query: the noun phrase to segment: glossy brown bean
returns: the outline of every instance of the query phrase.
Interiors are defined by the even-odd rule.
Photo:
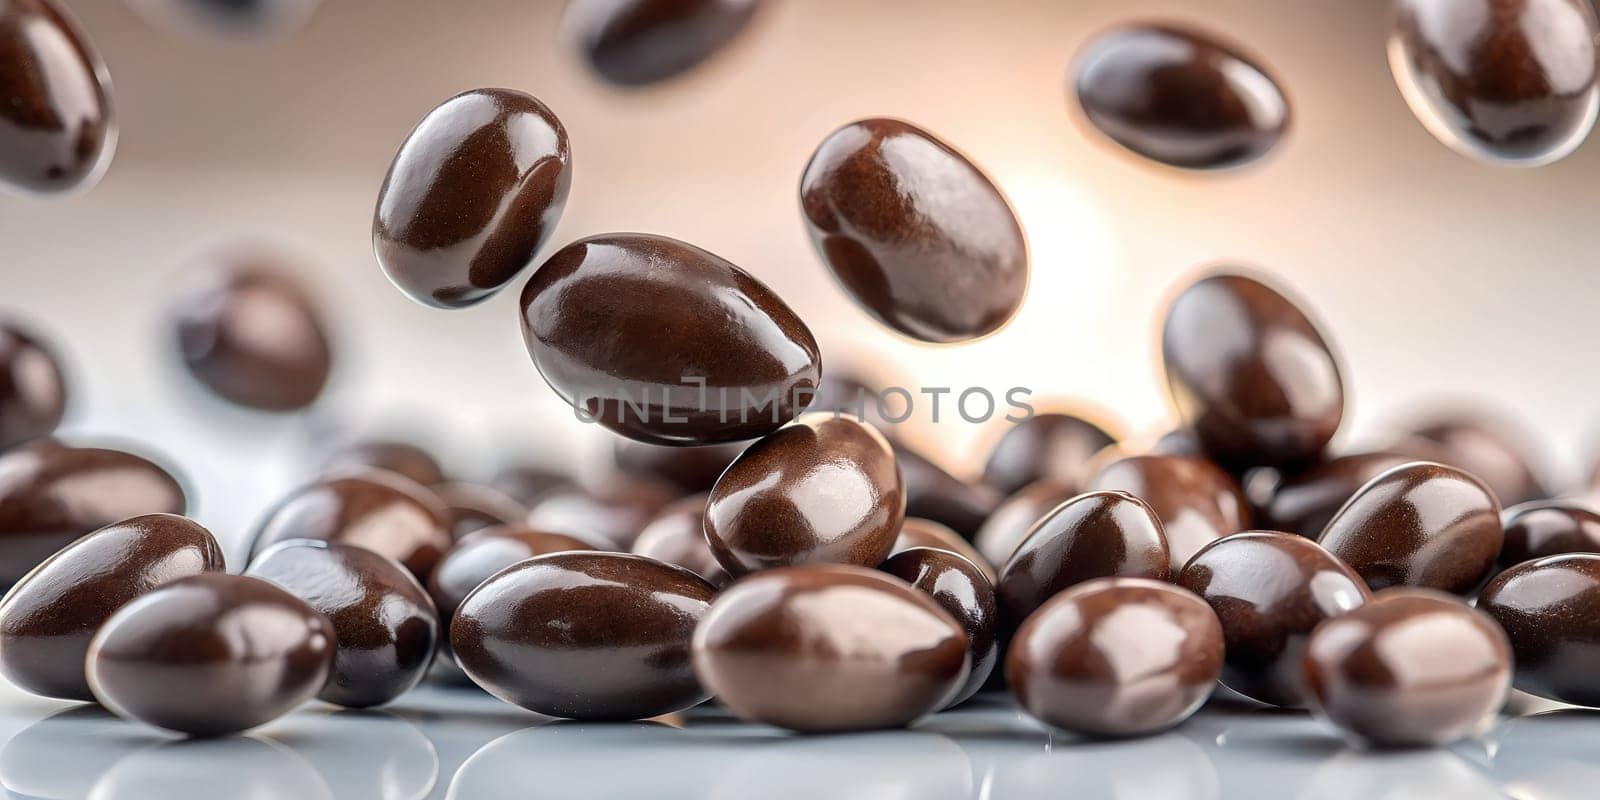
[[[594,483],[587,489],[573,485],[548,491],[533,504],[524,522],[531,528],[564,534],[589,542],[597,548],[627,551],[650,520],[678,495],[671,485],[660,481],[622,474],[612,474]]]
[[[762,0],[575,0],[567,5],[562,24],[592,69],[605,80],[621,86],[639,87],[671,79],[696,67],[734,40],[747,26],[763,4]]]
[[[1346,455],[1331,459],[1302,472],[1285,477],[1274,485],[1266,502],[1262,504],[1256,524],[1264,529],[1295,533],[1311,539],[1317,538],[1337,511],[1367,482],[1390,469],[1412,460],[1403,454],[1380,451]]]
[[[0,7],[0,182],[27,192],[47,195],[92,187],[108,167],[117,141],[109,74],[96,49],[71,14],[56,0],[10,0]]]
[[[693,636],[694,670],[707,689],[741,719],[808,732],[844,731],[902,727],[946,705],[964,684],[970,672],[967,638],[960,624],[931,597],[890,576],[860,566],[810,565],[766,570],[735,583],[721,594]]]
[[[713,586],[686,570],[632,554],[568,552],[533,558],[500,572],[465,598],[451,623],[451,644],[458,663],[478,685],[506,701],[546,715],[589,720],[641,719],[684,709],[704,701],[709,694],[699,686],[690,663],[690,638],[716,592]]]
[[[973,540],[975,548],[989,563],[998,567],[1005,565],[1036,524],[1051,511],[1078,494],[1078,487],[1051,479],[1044,479],[1033,484],[1005,499],[983,523]]]
[[[1592,6],[1583,0],[1399,0],[1393,4],[1388,41],[1389,64],[1395,80],[1411,110],[1435,138],[1463,155],[1495,163],[1535,166],[1565,158],[1585,140],[1593,126],[1597,107],[1597,39],[1600,35]]]
[[[1055,595],[1071,587],[1101,577],[1131,577],[1165,581],[1172,575],[1167,543],[1157,514],[1140,499],[1123,493],[1101,491],[1078,495],[1051,510],[1035,523],[1003,567],[997,589],[1008,626],[1014,628]]]
[[[1139,155],[1175,167],[1199,169],[1231,168],[1260,159],[1284,137],[1292,121],[1289,100],[1267,70],[1235,47],[1187,26],[1149,23],[1120,27],[1095,37],[1078,59],[1075,81],[1076,100],[1094,127],[1118,144]]]
[[[1380,747],[1438,746],[1475,734],[1502,705],[1510,686],[1512,655],[1505,634],[1493,621],[1452,596],[1426,589],[1400,588],[1378,592],[1367,604],[1319,625],[1308,640],[1303,664],[1312,711],[1358,743]]]
[[[1161,521],[1168,548],[1172,573],[1176,574],[1201,547],[1218,538],[1249,528],[1252,522],[1252,510],[1237,482],[1227,473],[1208,460],[1190,457],[1145,455],[1127,457],[1108,463],[1090,481],[1088,489],[1099,491],[1119,491],[1133,495],[1149,505]]]
[[[423,582],[452,542],[445,507],[424,487],[397,474],[380,470],[367,470],[321,480],[298,489],[269,510],[257,528],[250,552],[251,560],[275,543],[292,539],[307,539],[359,546],[395,560]]]
[[[1507,568],[1533,559],[1567,553],[1600,553],[1600,513],[1577,503],[1556,501],[1537,501],[1506,508],[1502,516],[1504,540],[1499,559],[1500,567]]]
[[[890,445],[876,430],[852,417],[839,417],[829,413],[813,413],[751,445],[723,474],[710,494],[705,517],[705,535],[718,561],[735,578],[761,569],[810,563],[836,563],[874,567],[889,555],[905,514],[906,503],[902,480]]]
[[[1187,591],[1169,584],[1140,578],[1104,578],[1080,584],[1054,596],[1023,623],[1007,649],[1005,672],[1008,684],[1023,710],[1046,724],[1080,734],[1103,737],[1146,735],[1173,727],[1191,716],[1210,694],[1223,662],[1223,634],[1215,614],[1207,604]]]
[[[38,439],[0,454],[0,557],[0,585],[9,588],[35,566],[81,536],[124,519],[149,513],[184,514],[187,504],[184,489],[174,477],[154,463],[138,455],[110,449],[70,447],[52,439]]]
[[[972,540],[984,522],[994,511],[1004,497],[990,486],[961,480],[909,446],[890,438],[902,476],[906,492],[907,516],[924,518],[947,526],[968,540]],[[874,425],[882,432],[884,428]]]
[[[672,447],[647,444],[618,436],[613,443],[613,452],[617,468],[625,472],[642,475],[672,484],[684,492],[696,493],[709,491],[723,471],[743,450],[747,443],[737,442],[706,446]]]
[[[381,267],[394,284],[418,303],[441,308],[462,308],[482,302],[498,292],[528,266],[562,214],[570,185],[571,157],[565,129],[548,107],[532,96],[511,89],[474,89],[454,96],[427,114],[401,145],[379,191],[372,229],[373,248]]]
[[[24,442],[50,434],[61,421],[66,407],[67,391],[60,364],[51,347],[26,328],[9,319],[0,319],[0,452]]]
[[[153,514],[135,517],[104,527],[75,541],[36,566],[0,599],[0,672],[13,684],[32,693],[63,699],[94,701],[83,669],[92,636],[111,615],[131,600],[177,579],[226,567],[219,544],[205,528],[186,518],[169,514]]]
[[[1095,454],[1115,443],[1116,438],[1100,426],[1075,414],[1049,412],[1036,414],[1010,427],[995,444],[985,464],[984,482],[1009,495],[1038,480],[1050,478],[1081,487],[1090,478],[1089,464]]]
[[[212,572],[176,580],[137,598],[113,614],[91,641],[87,663],[88,681],[98,701],[120,716],[193,736],[217,736],[247,730],[277,718],[315,696],[327,680],[334,658],[334,633],[328,619],[273,583],[249,577]]]
[[[631,547],[633,553],[683,567],[698,575],[720,589],[733,579],[717,560],[711,549],[704,532],[704,519],[708,495],[703,493],[678,500],[663,509],[641,532]]]
[[[800,201],[807,228],[818,254],[851,298],[880,323],[920,341],[943,343],[971,340],[997,331],[1015,315],[1026,293],[1029,277],[1028,253],[1022,230],[1005,197],[989,178],[964,155],[926,131],[900,119],[872,118],[850,123],[830,134],[818,147],[801,178]]]
[[[1263,465],[1295,470],[1316,460],[1341,423],[1345,401],[1339,361],[1314,323],[1293,301],[1260,281],[1242,274],[1212,273],[1186,286],[1169,306],[1162,333],[1162,351],[1167,383],[1179,413],[1212,459],[1234,470]]]
[[[1226,653],[1221,679],[1225,686],[1255,700],[1282,707],[1300,708],[1307,704],[1304,685],[1303,656],[1307,639],[1317,624],[1355,609],[1367,601],[1371,594],[1359,575],[1311,540],[1285,532],[1251,531],[1226,536],[1202,548],[1175,578],[1175,583],[1205,600],[1217,614],[1224,636]]]
[[[1542,697],[1582,706],[1600,706],[1600,686],[1594,678],[1600,671],[1600,554],[1574,553],[1546,557],[1518,564],[1497,575],[1478,597],[1477,608],[1496,621],[1506,633],[1515,659],[1514,685],[1521,690]]]
[[[527,509],[519,503],[498,490],[475,483],[448,481],[430,487],[446,508],[453,538],[457,540],[473,531],[492,526],[518,523],[526,517]]]
[[[624,233],[589,237],[565,246],[547,259],[524,287],[521,298],[523,337],[533,361],[552,388],[584,417],[627,437],[653,444],[709,444],[749,439],[771,432],[798,415],[818,386],[821,356],[811,331],[775,293],[737,266],[705,250],[659,235]]]
[[[966,635],[970,666],[968,677],[945,707],[951,707],[966,701],[985,685],[999,660],[999,611],[991,578],[970,558],[943,549],[919,546],[897,552],[882,564],[878,569],[909,583],[912,587],[929,595],[961,625]]]
[[[328,475],[371,468],[396,473],[424,487],[430,487],[446,482],[447,478],[437,459],[427,450],[413,443],[386,439],[363,439],[343,445],[331,452],[324,461],[322,471]]]
[[[428,579],[428,589],[441,619],[447,625],[463,599],[486,580],[504,568],[533,557],[558,552],[595,549],[589,542],[566,535],[533,529],[520,524],[484,528],[466,535],[447,551]]]
[[[922,547],[946,550],[969,560],[983,572],[992,585],[998,577],[994,566],[987,561],[972,544],[948,527],[934,521],[909,516],[903,521],[890,554],[917,547]]]
[[[1394,586],[1424,587],[1464,595],[1477,588],[1492,570],[1503,542],[1499,505],[1487,487],[1475,477],[1452,467],[1425,462],[1414,462],[1391,469],[1368,483],[1333,517],[1317,541],[1361,575],[1374,591]]]
[[[1486,484],[1505,507],[1548,497],[1550,493],[1535,470],[1535,454],[1530,444],[1531,436],[1508,419],[1503,419],[1485,411],[1458,411],[1437,416],[1414,427],[1412,433],[1424,442],[1402,441],[1391,448],[1420,460],[1437,461],[1463,470],[1477,477]]]
[[[312,540],[292,540],[274,545],[254,558],[246,574],[275,583],[301,599],[331,622],[336,644],[332,672],[317,697],[333,704],[364,709],[390,702],[419,683],[432,660],[441,635],[440,618],[426,591],[399,563],[364,548]]]

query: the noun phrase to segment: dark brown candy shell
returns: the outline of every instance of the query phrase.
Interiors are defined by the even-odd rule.
[[[1536,501],[1507,508],[1501,516],[1505,535],[1499,559],[1501,568],[1510,567],[1533,559],[1568,553],[1600,553],[1600,513],[1578,502]]]
[[[414,301],[439,308],[463,308],[487,300],[515,278],[532,260],[561,216],[570,186],[571,160],[566,131],[550,109],[534,97],[513,89],[474,89],[450,98],[425,116],[400,147],[380,189],[372,229],[373,248],[384,273]]]
[[[120,608],[94,636],[87,657],[88,681],[97,700],[120,716],[193,736],[218,736],[244,731],[280,717],[314,697],[327,681],[334,660],[335,642],[331,623],[307,604],[270,582],[240,575],[212,572],[177,580],[148,593]]]
[[[0,672],[12,683],[29,692],[55,698],[94,701],[83,666],[94,633],[116,611],[135,598],[180,578],[225,568],[223,553],[213,536],[202,526],[184,517],[168,514],[149,514],[114,523],[78,539],[36,566],[0,600]]]
[[[900,551],[884,562],[878,569],[905,581],[918,590],[926,593],[958,622],[966,633],[971,667],[967,679],[945,707],[950,707],[966,701],[984,686],[999,660],[999,612],[992,580],[979,565],[966,556],[942,549],[919,546]]]
[[[1520,430],[1514,422],[1484,411],[1459,411],[1440,415],[1415,427],[1412,433],[1429,444],[1418,447],[1416,443],[1402,442],[1391,448],[1420,460],[1434,461],[1456,467],[1477,477],[1489,487],[1504,507],[1545,498],[1550,493],[1534,470],[1535,458],[1530,435]]]
[[[1004,498],[1001,494],[990,486],[961,480],[907,445],[890,437],[905,486],[908,517],[924,518],[947,526],[970,541]]]
[[[613,451],[618,470],[670,483],[684,492],[693,493],[709,491],[723,471],[748,445],[742,441],[716,445],[676,447],[647,444],[618,436],[613,443]]]
[[[847,731],[902,727],[945,706],[964,684],[970,671],[967,636],[959,623],[931,597],[888,575],[862,567],[831,564],[765,570],[736,582],[722,593],[693,636],[694,669],[705,687],[739,718],[805,732]]]
[[[38,439],[0,454],[0,555],[0,585],[9,588],[35,566],[79,537],[123,519],[150,513],[184,514],[187,503],[183,487],[171,474],[142,456],[111,449],[70,447],[52,439]]]
[[[60,363],[51,348],[31,332],[11,320],[0,319],[0,452],[32,439],[49,435],[61,421],[65,410],[67,393]]]
[[[1028,486],[1001,502],[978,530],[973,541],[977,550],[991,565],[1002,566],[1009,562],[1013,554],[1036,524],[1051,511],[1077,494],[1079,488],[1053,479],[1044,479]]]
[[[1317,538],[1337,511],[1366,483],[1389,469],[1412,460],[1403,454],[1385,451],[1340,456],[1280,480],[1272,489],[1270,496],[1262,506],[1256,524],[1263,529],[1295,533],[1311,539]]]
[[[805,414],[797,422],[754,443],[727,469],[711,492],[705,515],[705,535],[718,561],[734,577],[774,567],[814,563],[836,563],[875,567],[889,555],[905,515],[905,492],[892,448],[876,430],[852,417],[838,417],[826,412]]]
[[[892,554],[918,547],[940,549],[962,556],[980,569],[992,584],[997,580],[997,574],[995,568],[978,551],[973,545],[948,527],[934,521],[907,516],[902,524],[892,549]]]
[[[449,517],[452,535],[457,540],[469,533],[491,526],[518,523],[526,517],[527,509],[516,501],[498,490],[478,484],[465,482],[446,482],[431,486],[432,490],[445,506]]]
[[[641,532],[632,547],[632,552],[685,568],[697,574],[719,589],[732,581],[732,578],[716,559],[705,536],[704,519],[708,495],[703,493],[681,499],[664,508]]]
[[[1137,497],[1151,507],[1161,521],[1169,552],[1171,570],[1175,575],[1199,549],[1215,539],[1250,528],[1252,521],[1252,509],[1235,479],[1207,459],[1191,457],[1144,455],[1127,457],[1107,463],[1089,483],[1089,490],[1120,491]]]
[[[626,720],[653,717],[697,705],[708,697],[690,667],[690,638],[716,592],[713,587],[689,571],[629,553],[566,552],[526,560],[495,575],[463,600],[451,625],[451,643],[457,662],[477,684],[501,699],[544,715],[587,720]]]
[[[572,485],[551,489],[540,496],[532,506],[524,521],[531,528],[564,534],[586,541],[601,549],[627,550],[652,518],[679,495],[670,484],[657,480],[623,474],[614,474],[605,477],[587,489]]]
[[[1095,454],[1116,442],[1116,438],[1099,425],[1075,414],[1050,412],[1036,414],[1010,427],[995,444],[985,464],[984,481],[1007,495],[1013,494],[1029,484],[1049,477],[1081,488],[1091,475],[1090,463]]]
[[[526,559],[555,552],[595,549],[591,544],[570,536],[533,529],[520,524],[486,528],[470,533],[454,544],[446,553],[429,578],[428,589],[440,616],[446,626],[463,599],[486,580],[501,570]]]
[[[1545,557],[1513,566],[1496,576],[1478,596],[1477,608],[1495,620],[1507,634],[1515,659],[1514,685],[1522,691],[1561,702],[1590,707],[1600,706],[1600,631],[1600,554],[1575,553]]]
[[[567,5],[562,28],[572,34],[581,53],[595,72],[609,82],[626,87],[639,87],[671,79],[697,66],[734,40],[746,27],[763,4],[762,0],[575,0]]]
[[[251,560],[275,543],[292,539],[310,539],[364,547],[398,562],[423,582],[452,542],[446,509],[432,493],[424,487],[397,474],[379,469],[344,474],[301,487],[271,509],[258,526],[250,553]]]
[[[903,334],[925,342],[953,343],[985,336],[1003,327],[1021,306],[1029,281],[1028,251],[1021,227],[1006,199],[990,179],[966,157],[925,130],[898,119],[872,118],[851,123],[831,133],[818,147],[801,178],[800,201],[807,228],[819,256],[854,300],[875,319]]]
[[[561,248],[543,263],[524,287],[521,298],[523,336],[533,362],[550,386],[584,417],[627,437],[652,444],[710,444],[750,439],[775,430],[798,415],[815,392],[820,376],[820,353],[811,331],[775,293],[737,266],[705,250],[662,236],[632,232],[588,237]]]
[[[440,618],[426,591],[399,563],[361,547],[310,540],[288,540],[267,549],[253,560],[246,574],[273,582],[303,600],[331,622],[337,645],[331,676],[317,697],[345,707],[364,708],[385,704],[414,687],[426,673],[441,637]]]
[[[109,74],[90,40],[64,6],[56,0],[10,0],[0,7],[0,182],[23,191],[39,194],[53,194],[89,188],[97,182],[109,164],[117,141]]]

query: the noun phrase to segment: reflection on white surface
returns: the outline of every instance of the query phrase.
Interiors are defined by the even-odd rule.
[[[1593,796],[1600,791],[1600,711],[1585,709],[1568,709],[1505,720],[1488,735],[1493,754],[1489,768],[1492,777],[1506,794],[1519,800],[1558,800]]]

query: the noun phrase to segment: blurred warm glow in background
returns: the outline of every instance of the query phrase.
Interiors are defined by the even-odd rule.
[[[559,0],[325,0],[303,28],[256,41],[154,27],[121,0],[68,0],[111,68],[122,131],[118,152],[102,184],[65,201],[0,196],[5,308],[52,337],[73,370],[68,437],[134,440],[166,456],[194,485],[198,516],[236,552],[259,512],[304,476],[323,440],[356,429],[418,439],[466,478],[482,477],[508,457],[596,468],[609,452],[606,432],[580,423],[541,381],[525,352],[515,319],[521,280],[492,301],[462,312],[417,306],[388,284],[370,252],[370,222],[377,189],[396,148],[423,113],[458,91],[486,85],[521,89],[544,99],[569,129],[575,167],[570,201],[548,248],[604,231],[647,231],[681,238],[724,256],[764,280],[806,319],[823,343],[825,369],[848,364],[902,386],[988,387],[1001,401],[1013,385],[1091,405],[1132,435],[1170,425],[1154,334],[1175,280],[1217,261],[1256,266],[1306,301],[1342,354],[1351,402],[1342,441],[1369,439],[1426,402],[1465,395],[1508,412],[1532,432],[1552,484],[1571,485],[1594,453],[1600,421],[1592,342],[1600,339],[1596,144],[1548,168],[1521,171],[1471,162],[1435,142],[1405,107],[1383,55],[1385,3],[1374,0],[1001,1],[779,0],[734,46],[682,80],[640,91],[602,85],[559,39]],[[1034,272],[1022,313],[1000,334],[967,346],[930,347],[898,338],[855,309],[812,253],[797,210],[796,184],[813,147],[838,125],[865,116],[902,116],[936,133],[985,168],[1008,195],[1027,232]],[[1068,66],[1088,36],[1134,17],[1181,20],[1234,40],[1274,71],[1295,106],[1290,135],[1264,160],[1235,173],[1187,174],[1129,156],[1089,130],[1068,98]],[[337,340],[335,384],[310,414],[276,417],[225,407],[182,373],[162,312],[176,280],[206,248],[241,239],[273,246],[316,292]],[[1002,422],[963,424],[947,400],[938,426],[919,414],[910,438],[959,470],[974,471]]]

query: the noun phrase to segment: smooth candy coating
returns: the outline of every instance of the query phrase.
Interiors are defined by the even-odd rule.
[[[982,571],[992,585],[998,577],[994,567],[977,550],[973,545],[948,527],[937,522],[908,516],[902,524],[890,554],[895,554],[916,547],[940,549],[959,555],[970,561]]]
[[[300,410],[315,402],[327,384],[332,370],[332,350],[321,315],[308,292],[285,272],[255,255],[247,259],[236,257],[203,268],[187,276],[170,306],[171,325],[183,364],[197,381],[224,400],[252,409],[275,412]]]
[[[109,75],[100,56],[70,13],[57,0],[8,0],[0,6],[0,182],[31,193],[52,194],[86,189],[96,184],[108,166],[117,142]]]
[[[1036,524],[1051,511],[1077,494],[1079,488],[1053,479],[1043,479],[1006,498],[983,523],[974,537],[974,545],[987,562],[993,565],[1003,566],[1009,562],[1013,554]]]
[[[1028,252],[1021,228],[1003,194],[974,163],[928,132],[901,120],[873,118],[850,123],[830,134],[815,151],[801,179],[800,200],[806,226],[819,256],[858,305],[887,327],[924,342],[951,343],[974,339],[998,331],[1017,313],[1026,293],[1029,277]]]
[[[1576,553],[1546,557],[1513,566],[1496,576],[1479,595],[1476,607],[1497,622],[1506,633],[1515,659],[1514,687],[1538,696],[1582,706],[1600,706],[1600,627],[1600,554]]]
[[[1220,680],[1225,686],[1255,700],[1282,707],[1300,708],[1307,704],[1302,663],[1306,641],[1317,624],[1357,608],[1371,597],[1367,586],[1354,571],[1309,539],[1283,532],[1251,531],[1226,536],[1206,546],[1190,560],[1173,582],[1203,598],[1217,614],[1224,634],[1226,656]]]
[[[87,659],[88,682],[99,702],[120,716],[193,736],[219,736],[247,730],[282,716],[317,694],[329,677],[336,651],[332,624],[304,602],[270,582],[243,576],[211,572],[177,580],[142,596],[119,609],[92,638]]]
[[[820,352],[811,331],[775,293],[737,266],[707,251],[670,238],[648,234],[624,233],[589,237],[563,247],[543,263],[525,286],[521,298],[523,336],[532,360],[550,386],[584,417],[629,438],[653,444],[710,444],[754,438],[773,431],[799,414],[814,394],[820,378]]]
[[[1172,573],[1176,574],[1201,547],[1221,537],[1250,528],[1253,512],[1237,482],[1216,465],[1202,458],[1175,456],[1144,455],[1127,457],[1108,463],[1089,483],[1089,490],[1118,491],[1133,495],[1148,504],[1161,521],[1168,548]]]
[[[1504,507],[1546,498],[1550,493],[1534,470],[1534,454],[1529,443],[1531,437],[1511,420],[1499,418],[1487,411],[1457,411],[1439,416],[1414,428],[1412,432],[1426,443],[1419,447],[1416,441],[1402,442],[1394,448],[1418,460],[1434,461],[1456,467],[1477,477],[1489,487]]]
[[[326,479],[297,489],[267,513],[257,529],[250,552],[251,560],[275,543],[292,539],[310,539],[362,547],[397,561],[423,582],[452,542],[445,508],[427,489],[393,472],[370,470]]]
[[[1368,483],[1336,514],[1317,540],[1321,545],[1360,574],[1374,591],[1396,586],[1426,587],[1464,596],[1479,586],[1492,570],[1503,542],[1499,505],[1487,487],[1475,477],[1452,467],[1424,462],[1414,462],[1391,469]]]
[[[1600,29],[1588,0],[1398,0],[1393,4],[1387,48],[1390,67],[1399,89],[1415,115],[1435,138],[1462,155],[1495,163],[1530,167],[1547,164],[1567,156],[1586,140],[1595,122],[1597,103],[1597,39]]]
[[[665,508],[640,532],[632,547],[632,552],[685,568],[697,574],[719,589],[732,581],[732,577],[716,559],[705,536],[704,519],[708,495],[703,493],[680,499]]]
[[[1049,477],[1080,488],[1091,477],[1090,462],[1095,454],[1116,442],[1116,438],[1098,425],[1074,414],[1066,413],[1038,413],[1009,428],[995,444],[985,464],[984,481],[1007,495],[1014,494],[1029,484]]]
[[[1126,493],[1101,491],[1079,495],[1054,508],[1030,528],[1028,534],[1004,565],[997,588],[1007,625],[1014,628],[1055,595],[1071,587],[1097,578],[1126,577],[1166,581],[1171,575],[1170,558],[1162,526],[1154,511],[1144,502]]]
[[[1507,508],[1503,514],[1504,540],[1499,559],[1500,567],[1506,568],[1537,558],[1568,553],[1600,553],[1600,513],[1580,505],[1551,501],[1537,501]]]
[[[961,480],[910,447],[896,440],[880,426],[874,425],[891,440],[902,475],[907,497],[906,516],[923,518],[945,525],[970,541],[1004,498],[999,492],[984,484]]]
[[[1307,643],[1303,665],[1313,712],[1359,743],[1379,747],[1442,746],[1476,733],[1503,704],[1510,686],[1512,654],[1505,634],[1493,621],[1456,598],[1433,590],[1404,588],[1378,592],[1368,603],[1316,627]]]
[[[489,487],[467,482],[447,482],[431,486],[432,490],[445,506],[449,517],[452,536],[457,540],[469,533],[491,526],[518,523],[526,517],[527,509],[504,493]]]
[[[837,417],[830,413],[812,413],[750,446],[725,472],[711,492],[705,516],[705,535],[718,561],[735,578],[762,569],[811,563],[832,563],[875,567],[889,555],[905,515],[906,500],[902,481],[891,446],[876,430],[852,417]]]
[[[372,229],[373,248],[381,268],[394,284],[418,303],[441,308],[464,308],[489,299],[529,265],[562,214],[570,186],[571,160],[566,131],[550,109],[531,95],[508,89],[475,89],[452,97],[427,114],[400,147],[380,189]]]
[[[346,444],[331,452],[323,463],[322,472],[329,475],[365,469],[380,469],[398,474],[426,488],[446,482],[447,478],[437,459],[423,447],[407,442],[383,439],[365,439]]]
[[[574,0],[568,3],[561,26],[571,34],[590,67],[605,80],[625,87],[639,87],[671,79],[694,68],[735,39],[745,29],[762,4],[762,0]]]
[[[432,660],[441,636],[439,616],[431,599],[414,577],[396,562],[364,548],[312,540],[291,540],[272,546],[254,559],[246,574],[275,583],[301,599],[331,622],[337,645],[331,676],[317,696],[324,701],[351,708],[366,708],[387,703],[414,687],[422,678]]]
[[[27,441],[50,434],[60,422],[65,411],[67,392],[60,365],[51,348],[30,332],[13,321],[0,319],[0,452]]]
[[[1269,152],[1287,132],[1291,117],[1290,102],[1266,69],[1230,45],[1192,28],[1166,24],[1142,24],[1118,28],[1094,38],[1078,61],[1075,88],[1078,103],[1095,128],[1131,152],[1171,166],[1193,169],[1230,168],[1252,162]]]
[[[601,549],[628,550],[651,519],[679,495],[673,487],[661,481],[623,474],[612,474],[585,490],[575,485],[550,489],[533,504],[524,522],[531,528],[564,534],[586,541]]]
[[[533,557],[559,552],[596,549],[587,542],[567,535],[543,531],[516,524],[482,529],[466,535],[452,546],[429,577],[428,590],[446,627],[463,599],[489,578],[504,568]]]
[[[136,597],[180,578],[225,568],[223,552],[210,532],[190,519],[170,514],[149,514],[117,522],[78,539],[34,568],[0,600],[0,672],[13,684],[29,692],[55,698],[94,701],[83,668],[92,636],[112,614]]]
[[[83,535],[128,518],[151,513],[184,514],[187,504],[184,489],[172,475],[144,457],[116,450],[71,447],[45,437],[0,453],[0,557],[0,585],[8,589],[31,569]]]
[[[902,727],[945,706],[965,684],[970,672],[967,636],[959,623],[931,597],[886,574],[856,566],[808,565],[762,571],[730,585],[720,596],[693,635],[693,661],[696,674],[707,689],[740,719],[806,732],[830,732]]]
[[[968,645],[970,670],[965,682],[945,707],[953,707],[972,697],[988,680],[999,659],[998,627],[999,613],[992,581],[978,564],[966,557],[947,550],[919,546],[900,551],[881,564],[879,570],[908,582],[913,588],[928,594],[963,627]]]
[[[1261,508],[1256,524],[1263,529],[1295,533],[1311,539],[1317,538],[1338,510],[1369,481],[1390,469],[1413,460],[1399,453],[1381,451],[1340,456],[1283,479],[1274,487],[1267,501]]]
[[[674,447],[647,444],[618,436],[613,443],[613,453],[618,468],[625,472],[641,475],[673,484],[684,492],[697,493],[709,491],[723,471],[745,449],[746,443],[738,442],[704,446]]]
[[[1024,711],[1051,726],[1089,736],[1116,737],[1145,735],[1168,729],[1186,720],[1204,703],[1219,675],[1223,659],[1223,632],[1212,609],[1192,593],[1169,584],[1140,578],[1105,578],[1079,584],[1055,596],[1025,621],[1009,645],[1004,674],[1013,693]]]
[[[545,715],[587,720],[628,720],[652,717],[695,706],[710,696],[697,682],[690,664],[690,638],[716,592],[713,586],[687,570],[628,553],[563,552],[530,559],[498,573],[465,598],[451,623],[451,645],[460,666],[479,686],[506,701]]]

